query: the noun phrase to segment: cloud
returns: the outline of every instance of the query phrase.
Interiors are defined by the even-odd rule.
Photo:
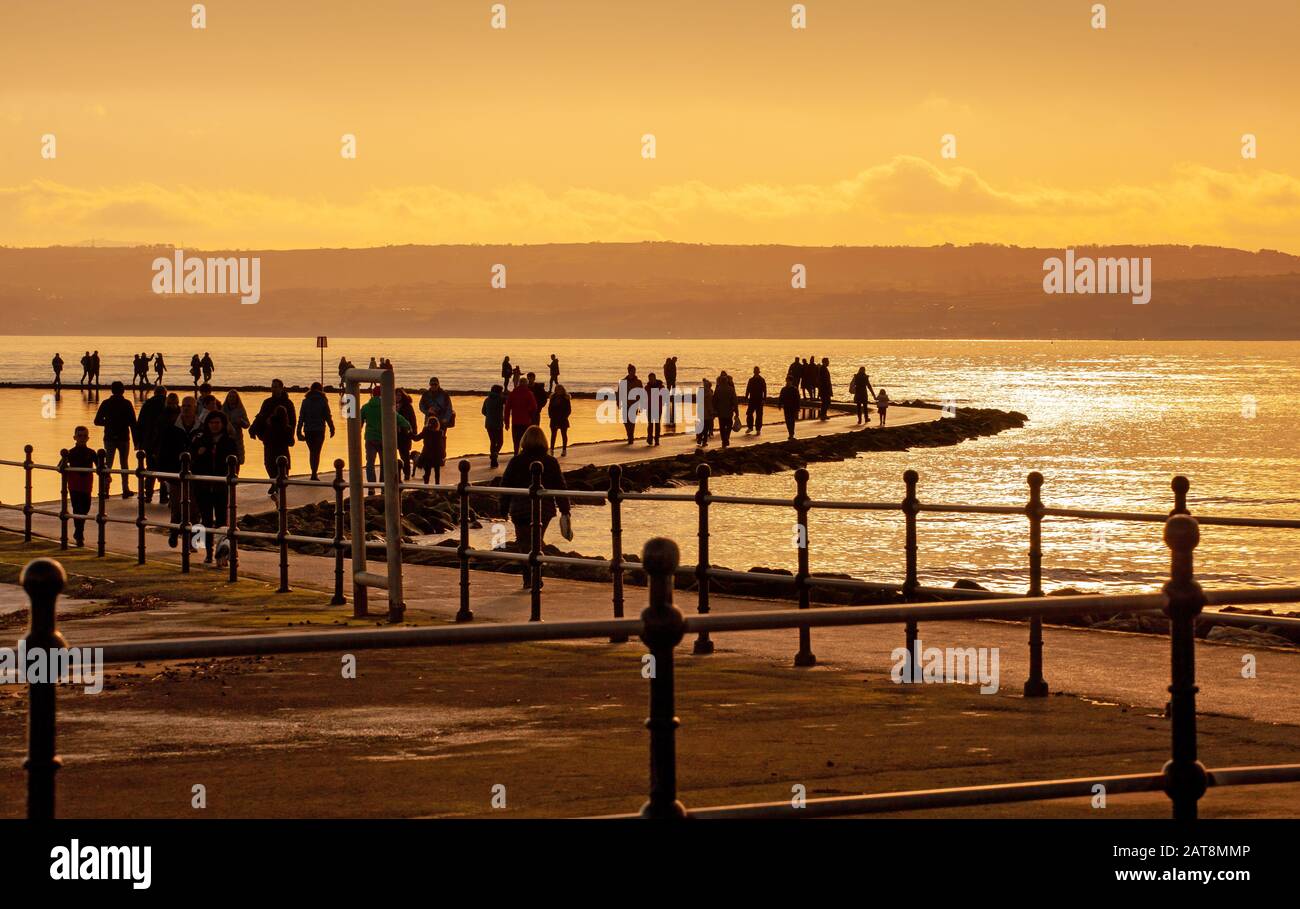
[[[432,185],[377,188],[350,199],[266,194],[147,183],[89,189],[40,180],[0,189],[0,244],[30,246],[73,243],[94,235],[218,248],[356,247],[408,243],[522,243],[653,240],[714,243],[885,244],[993,242],[1050,246],[1089,243],[1197,243],[1300,252],[1300,180],[1288,174],[1246,169],[1232,173],[1189,163],[1174,168],[1165,180],[1144,186],[1120,185],[1080,190],[1048,186],[997,186],[967,167],[938,165],[916,157],[901,156],[832,182],[776,185],[756,183],[722,187],[692,180],[631,195],[575,186],[554,192],[528,183],[505,184],[491,192],[467,193]]]

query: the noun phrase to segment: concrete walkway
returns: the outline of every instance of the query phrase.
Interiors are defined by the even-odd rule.
[[[1045,675],[1054,693],[1069,694],[1157,711],[1165,704],[1169,673],[1169,645],[1166,637],[1080,629],[1048,627],[1044,630]],[[1198,641],[1197,666],[1200,711],[1286,724],[1300,723],[1300,652]],[[886,679],[895,660],[891,652],[905,643],[901,625],[812,630],[812,647],[820,663],[811,670],[790,669],[792,681],[805,671],[859,672]],[[997,648],[1001,696],[1018,696],[1028,670],[1027,625],[993,621],[922,624],[920,634],[923,646]],[[404,573],[408,620],[419,623],[450,621],[459,606],[457,569],[408,564]],[[166,621],[161,614],[112,616],[95,620],[96,643],[187,633],[230,633],[230,624],[204,626],[201,606],[190,604],[176,616],[184,622]],[[516,574],[476,571],[471,573],[472,605],[477,621],[525,621],[529,614],[529,597]],[[612,616],[610,585],[547,578],[543,595],[543,617],[554,620]],[[709,658],[692,656],[688,641],[678,650],[683,659],[725,659],[728,652],[789,665],[797,647],[797,630],[717,634],[717,653]],[[289,576],[294,586],[327,590],[333,576],[333,560],[292,553]],[[644,446],[605,442],[573,447],[568,463],[627,463],[643,453]],[[278,555],[275,551],[241,550],[241,575],[269,580],[278,578]],[[717,612],[793,608],[791,603],[713,595],[710,606]],[[135,528],[111,523],[107,531],[108,549],[130,555],[135,553]],[[149,535],[150,562],[179,566],[179,552],[167,548],[160,534]],[[812,422],[801,426],[800,437],[853,428],[853,417],[838,416],[825,423]],[[673,456],[693,449],[693,437],[680,435],[664,440],[656,456]],[[351,614],[351,606],[327,607],[328,594],[323,592],[318,624],[326,626]],[[645,588],[627,586],[625,614],[636,616],[645,605]],[[897,409],[898,424],[938,418],[938,411]],[[58,520],[37,515],[33,524],[38,535],[58,539]],[[383,591],[371,590],[370,613],[381,623],[387,607]],[[484,457],[475,457],[471,479],[486,479],[492,475]],[[21,529],[21,513],[0,512],[0,526]],[[1249,654],[1256,661],[1256,678],[1242,678],[1243,659]],[[678,593],[678,606],[689,612],[695,609],[694,594]],[[212,572],[216,584],[224,577],[197,559],[193,563],[193,572]],[[114,500],[124,516],[134,516],[134,501]],[[741,433],[732,439],[739,447],[758,441]],[[574,647],[610,647],[602,642],[569,644]],[[269,624],[253,631],[283,631]],[[163,518],[161,507],[153,505],[150,513]],[[635,640],[621,647],[641,648]]]

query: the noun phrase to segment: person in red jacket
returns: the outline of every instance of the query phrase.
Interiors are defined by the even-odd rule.
[[[519,383],[506,398],[505,425],[511,429],[514,454],[518,454],[521,439],[529,426],[534,424],[539,420],[540,410],[534,390],[526,383]]]

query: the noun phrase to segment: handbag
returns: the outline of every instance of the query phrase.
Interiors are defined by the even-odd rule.
[[[559,526],[562,537],[567,541],[573,541],[573,534],[570,514],[565,513],[560,516]]]
[[[742,425],[740,417],[738,412],[733,414],[732,429],[734,431],[739,431]]]

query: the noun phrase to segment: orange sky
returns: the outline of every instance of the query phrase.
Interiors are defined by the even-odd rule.
[[[206,30],[191,28],[190,1],[142,0],[111,4],[61,0],[3,0],[0,11],[0,245],[42,245],[99,239],[245,248],[659,239],[717,243],[845,244],[1195,242],[1300,252],[1300,4],[1293,0],[1118,0],[1107,4],[1107,29],[1091,28],[1091,0],[807,0],[808,29],[790,28],[791,2],[771,0],[506,0],[507,28],[494,31],[487,0],[211,0]],[[1258,159],[1241,158],[1241,134],[1258,135]],[[357,160],[339,156],[343,133],[357,135]],[[939,156],[944,133],[956,135],[957,159]],[[42,135],[56,135],[57,158],[41,158]],[[657,158],[640,156],[644,133],[657,137]]]

